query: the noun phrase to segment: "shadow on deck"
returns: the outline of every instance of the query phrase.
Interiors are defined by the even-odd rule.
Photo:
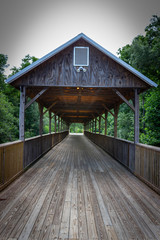
[[[36,239],[79,239],[83,240],[108,239],[160,239],[160,198],[158,194],[153,191],[105,152],[87,139],[85,136],[78,136],[70,135],[52,149],[0,194],[0,239],[28,239],[32,240]]]

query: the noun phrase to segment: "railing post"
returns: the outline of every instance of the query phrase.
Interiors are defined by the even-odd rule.
[[[117,121],[118,117],[119,105],[118,105],[114,107],[114,136],[116,139],[117,135]]]
[[[107,121],[108,111],[106,111],[105,114],[105,135],[107,135]]]
[[[55,134],[56,132],[56,114],[54,115],[55,125]]]
[[[96,121],[97,119],[95,117],[95,135],[96,133]]]
[[[101,116],[99,116],[99,135],[101,131]]]
[[[40,103],[39,105],[40,118],[39,129],[39,135],[42,135],[43,133],[43,107]]]
[[[25,140],[25,104],[26,90],[25,86],[20,86],[20,102],[19,117],[19,139],[23,141]]]
[[[60,120],[58,115],[58,132],[59,134],[59,129],[60,125],[59,127]]]
[[[63,125],[63,121],[61,117],[61,131],[62,133]]]
[[[49,132],[51,135],[51,111],[49,111]]]
[[[139,90],[135,89],[135,93],[134,104],[135,108],[134,119],[134,143],[138,143],[139,141],[139,96],[138,91]]]

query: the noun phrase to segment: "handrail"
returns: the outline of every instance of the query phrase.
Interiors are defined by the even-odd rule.
[[[54,146],[61,141],[68,135],[68,131],[63,131],[63,132],[47,134],[37,136],[30,138],[26,139],[24,142],[19,140],[17,141],[0,144],[0,191],[4,188],[24,171],[28,166],[32,164],[45,153]]]
[[[107,152],[113,157],[120,162],[126,167],[135,175],[157,192],[160,193],[160,148],[158,147],[148,145],[139,143],[135,144],[133,142],[122,139],[115,138],[110,136],[100,135],[102,134],[96,134],[85,131],[85,135],[92,141],[103,149]]]

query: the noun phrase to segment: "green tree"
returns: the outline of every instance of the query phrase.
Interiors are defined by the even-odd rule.
[[[131,45],[128,44],[122,48],[117,51],[121,59],[128,63],[158,84],[160,84],[160,17],[154,15],[151,19],[150,23],[145,29],[145,36],[140,35],[134,38]],[[150,89],[146,92],[140,96],[140,138],[141,142],[149,144],[156,145],[160,146],[160,117],[159,119],[160,113],[160,85],[156,89],[154,88]]]
[[[84,128],[83,124],[79,123],[72,123],[70,127],[70,132],[73,133],[83,133]]]
[[[0,91],[5,91],[6,87],[5,81],[6,77],[4,74],[5,69],[8,65],[7,64],[8,57],[6,56],[8,55],[0,54]]]
[[[27,138],[32,137],[39,134],[39,115],[38,104],[35,102],[32,104],[26,109],[25,114],[25,137]],[[16,89],[9,85],[8,86],[8,92],[11,98],[12,98],[11,102],[12,101],[15,107],[15,115],[18,119],[19,117],[19,102],[20,92]],[[22,62],[19,68],[18,68],[14,66],[11,70],[12,70],[12,74],[10,75],[13,75],[20,71],[34,62],[38,60],[37,58],[28,54],[22,60]],[[29,97],[26,101],[30,101]]]
[[[16,140],[17,132],[17,119],[18,118],[14,117],[14,107],[12,103],[10,103],[4,93],[0,92],[0,127],[0,143],[3,143],[8,141],[12,141]]]
[[[6,55],[2,54],[0,54],[0,143],[3,143],[8,141],[12,141],[17,139],[18,128],[17,127],[18,123],[17,119],[14,115],[14,106],[10,101],[6,93],[7,93],[7,86],[5,83],[6,76],[4,74],[5,67],[7,67],[7,61],[8,57]]]
[[[132,141],[134,140],[134,115],[132,110],[124,103],[120,105],[120,107],[118,117],[118,130],[117,132],[118,138],[124,139]]]

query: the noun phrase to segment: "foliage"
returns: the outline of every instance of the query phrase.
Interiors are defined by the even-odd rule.
[[[0,54],[0,143],[3,143],[8,141],[12,141],[17,139],[18,132],[18,128],[17,127],[18,123],[17,119],[14,115],[14,106],[10,100],[7,95],[7,90],[8,92],[7,86],[5,83],[6,76],[4,74],[5,67],[7,67],[7,61],[8,57],[6,55]]]
[[[39,134],[39,115],[38,104],[35,102],[32,104],[26,109],[25,114],[25,137],[27,138],[32,137]],[[12,97],[12,101],[16,109],[15,110],[15,115],[18,119],[19,115],[19,100],[20,92],[14,88],[12,86],[8,85],[10,96]],[[28,55],[26,55],[22,60],[22,62],[19,68],[18,68],[14,66],[11,70],[12,70],[12,74],[10,75],[13,75],[20,71],[31,64],[37,60],[38,60],[36,57]],[[29,97],[28,100],[29,101],[30,101]]]
[[[118,138],[125,139],[132,141],[134,140],[134,115],[132,110],[125,104],[121,104],[120,107],[118,117],[118,128],[117,132]]]
[[[145,36],[140,35],[135,37],[131,45],[128,44],[122,48],[117,51],[120,56],[120,58],[138,70],[146,76],[151,79],[158,84],[160,84],[160,17],[155,15],[151,18],[151,22],[145,29]],[[146,93],[140,96],[140,139],[142,143],[145,143],[160,146],[160,89],[159,85],[157,89],[149,89]]]
[[[114,117],[109,113],[108,112],[107,121],[107,135],[112,136],[114,136]]]
[[[78,123],[72,123],[70,126],[70,132],[73,133],[83,133],[84,126],[82,125],[84,124]]]
[[[22,63],[21,63],[19,68],[15,67],[15,66],[11,68],[12,72],[11,75],[13,75],[25,68],[27,67],[34,62],[38,60],[39,59],[33,56],[30,56],[29,54],[27,55],[22,59]]]
[[[14,108],[12,103],[10,103],[4,93],[0,91],[0,126],[0,143],[3,143],[8,141],[12,141],[16,140],[17,133],[17,129],[16,127],[17,123],[17,119],[14,115]]]
[[[16,119],[14,116],[13,106],[12,103],[9,102],[9,100],[6,95],[6,86],[5,81],[6,77],[4,74],[5,67],[7,67],[7,61],[8,57],[6,55],[0,54],[0,107],[0,143],[3,143],[7,141],[11,141],[15,140],[16,130],[17,130],[15,126],[17,122],[16,123]]]
[[[0,54],[0,107],[1,105],[0,112],[0,143],[11,141],[15,140],[19,138],[19,104],[20,94],[19,90],[18,90],[10,85],[5,83],[6,76],[4,74],[5,67],[7,67],[7,61],[8,57],[6,55]],[[27,137],[36,136],[39,132],[39,113],[37,103],[33,103],[26,111],[25,114],[26,136]],[[22,60],[21,66],[19,68],[15,67],[12,68],[12,74],[9,76],[13,75],[19,71],[26,67],[38,59],[27,54]]]
[[[140,138],[141,142],[148,144],[160,146],[160,91],[159,86],[158,88],[151,91],[150,95],[147,96],[144,106],[146,110],[145,117],[144,115],[145,126],[145,130],[142,134],[141,132]]]
[[[2,54],[0,54],[0,91],[5,91],[6,85],[4,81],[6,78],[5,74],[4,76],[5,67],[7,67],[7,63],[8,57],[6,55]]]
[[[26,109],[25,114],[25,138],[33,137],[34,136],[39,135],[39,113],[38,104],[35,102],[32,104]]]
[[[134,38],[132,44],[128,44],[117,51],[121,59],[135,68],[149,78],[158,84],[160,84],[160,17],[154,15],[151,19],[150,24],[145,29],[145,35],[140,35]],[[19,91],[10,85],[6,84],[5,83],[6,76],[4,74],[5,67],[7,66],[7,61],[8,57],[4,54],[0,54],[0,128],[0,143],[8,141],[12,141],[18,138],[19,100],[20,95]],[[156,88],[153,88],[140,95],[140,142],[160,146],[160,85]],[[125,104],[121,104],[118,116],[118,137],[130,140],[133,140],[134,136],[134,116],[132,110]],[[26,137],[31,137],[39,134],[39,112],[37,103],[36,103],[30,105],[25,114]],[[20,67],[18,68],[14,66],[11,70],[13,75],[37,60],[34,56],[26,55],[22,60]],[[114,134],[114,117],[108,112],[107,125],[107,134],[113,136]],[[70,132],[76,132],[78,133],[83,132],[83,124],[73,123],[70,127]],[[44,133],[49,133],[49,123],[48,112],[44,116]],[[101,120],[101,133],[104,134],[105,124],[103,117]],[[52,129],[54,132],[54,124],[52,120]],[[97,124],[96,132],[100,131]],[[95,131],[95,124],[93,127],[93,131]],[[31,99],[27,99],[28,102]]]

